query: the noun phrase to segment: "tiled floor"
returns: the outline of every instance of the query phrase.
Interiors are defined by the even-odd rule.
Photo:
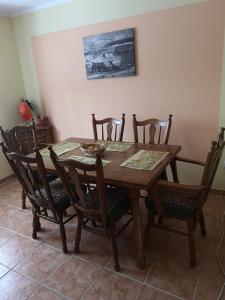
[[[135,250],[132,237],[132,225],[118,239],[121,268],[121,273],[114,272],[111,254],[111,242],[87,232],[82,233],[81,252],[78,256],[72,253],[76,221],[72,220],[66,226],[68,245],[70,253],[66,255],[61,252],[61,244],[58,226],[42,220],[42,230],[38,235],[38,240],[32,240],[31,236],[32,228],[32,219],[30,204],[26,210],[21,210],[21,188],[15,180],[11,181],[0,185],[0,300],[32,299],[45,300],[52,299],[56,300],[61,299],[99,299],[122,300],[127,299],[152,300],[173,300],[177,299],[216,300],[225,281],[225,278],[221,275],[216,258],[216,253],[221,232],[220,222],[225,206],[225,197],[211,194],[204,209],[207,229],[207,237],[202,239],[198,229],[196,233],[196,239],[198,266],[193,270],[189,265],[188,243],[186,238],[156,229],[152,229],[146,252],[147,266],[144,271],[137,268],[135,262]],[[222,252],[222,259],[225,267],[225,240]],[[180,223],[170,221],[170,227],[180,227]],[[146,216],[145,205],[141,205],[144,222]],[[225,299],[225,295],[221,299]]]

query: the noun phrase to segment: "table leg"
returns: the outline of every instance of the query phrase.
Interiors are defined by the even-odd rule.
[[[143,228],[142,224],[141,219],[139,204],[139,199],[140,191],[137,189],[130,189],[129,192],[130,199],[132,203],[133,219],[133,231],[135,242],[137,253],[137,263],[138,267],[142,269],[145,268],[145,264],[144,247],[144,237]]]

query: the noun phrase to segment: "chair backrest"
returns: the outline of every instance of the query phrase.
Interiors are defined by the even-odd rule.
[[[119,120],[112,118],[107,118],[100,120],[96,120],[95,118],[95,114],[92,114],[92,122],[93,126],[94,138],[96,140],[98,140],[98,130],[97,125],[101,125],[98,127],[101,127],[101,140],[114,141],[120,141],[120,143],[123,139],[123,137],[125,122],[125,114],[122,114],[122,116],[121,120]],[[120,130],[118,128],[119,126]]]
[[[141,121],[137,121],[136,118],[136,114],[133,114],[133,124],[134,138],[134,142],[137,143],[139,142],[139,133],[138,131],[142,130],[142,133],[140,131],[140,136],[142,135],[142,140],[140,141],[141,143],[158,144],[168,144],[169,137],[172,123],[172,114],[169,114],[169,117],[167,121],[163,121],[153,118]]]
[[[22,186],[24,189],[26,194],[30,200],[32,204],[38,209],[41,207],[52,210],[54,216],[56,216],[55,211],[55,207],[53,198],[47,176],[47,171],[46,171],[42,156],[37,149],[35,157],[28,157],[18,153],[13,152],[9,152],[4,143],[1,143],[2,149],[5,156]]]
[[[15,152],[26,155],[34,151],[35,148],[38,147],[38,143],[37,132],[34,120],[32,118],[32,124],[28,126],[17,126],[9,130],[4,131],[2,127],[0,127],[0,131],[4,142],[7,148],[11,152]]]
[[[73,205],[78,215],[79,215],[83,218],[88,218],[88,219],[101,222],[106,232],[107,228],[107,221],[106,217],[107,207],[107,202],[104,181],[103,165],[100,156],[97,156],[95,164],[88,164],[80,162],[70,159],[60,159],[55,153],[52,149],[53,148],[49,146],[50,156],[57,172],[65,189],[70,197],[71,202]],[[92,172],[95,179],[96,177],[95,183],[90,183],[90,178]]]
[[[221,157],[225,146],[224,135],[225,128],[221,128],[217,140],[212,142],[207,157],[205,167],[203,173],[201,184],[202,185],[206,187],[207,196],[211,188]]]

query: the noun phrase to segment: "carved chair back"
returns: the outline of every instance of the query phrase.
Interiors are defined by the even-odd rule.
[[[98,140],[98,128],[96,127],[100,127],[101,129],[101,140],[114,141],[118,141],[122,142],[123,138],[124,129],[125,123],[125,114],[123,114],[121,120],[119,120],[112,118],[107,118],[100,120],[96,120],[95,118],[95,114],[92,114],[92,122],[93,126],[94,138],[96,140]]]
[[[162,121],[154,118],[145,120],[143,121],[137,121],[136,118],[136,114],[133,114],[133,123],[134,139],[135,143],[139,143],[139,135],[141,136],[142,134],[142,140],[140,140],[141,143],[158,144],[168,144],[169,137],[172,123],[172,114],[169,114],[169,117],[167,121]]]
[[[37,149],[35,157],[28,157],[18,153],[12,152],[10,153],[7,149],[3,142],[1,145],[3,152],[16,175],[18,179],[25,191],[32,204],[38,212],[40,212],[40,208],[52,210],[53,216],[57,221],[57,216],[54,202],[52,194],[47,176],[47,172],[44,164],[43,159],[39,151]]]
[[[99,222],[103,225],[104,232],[107,233],[107,204],[104,180],[103,165],[100,156],[97,156],[95,164],[87,164],[70,159],[60,159],[54,152],[50,146],[49,148],[50,152],[50,156],[63,185],[69,196],[78,216],[80,216],[83,220],[85,219],[94,221]],[[96,179],[95,183],[90,183],[87,174],[93,173],[96,174]]]
[[[0,130],[3,140],[5,143],[10,152],[15,152],[26,155],[34,151],[34,150],[38,145],[38,140],[36,127],[33,118],[32,120],[32,124],[28,126],[17,126],[9,130],[4,131],[0,126]]]
[[[206,187],[206,197],[210,191],[217,170],[221,157],[222,156],[225,144],[224,138],[224,134],[225,128],[222,127],[218,136],[217,141],[212,141],[211,146],[207,156],[206,163],[204,169],[202,178],[201,185]]]

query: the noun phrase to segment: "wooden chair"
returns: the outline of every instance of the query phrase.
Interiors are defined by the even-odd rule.
[[[38,145],[37,131],[33,118],[32,120],[32,124],[28,126],[17,126],[12,128],[12,129],[4,131],[2,127],[0,125],[0,130],[3,140],[4,141],[7,148],[10,152],[14,151],[21,154],[26,155],[33,152],[36,147],[37,149]]]
[[[5,131],[0,125],[0,132],[2,136],[4,142],[9,152],[14,152],[19,153],[23,155],[26,155],[32,153],[36,147],[42,148],[48,146],[47,142],[47,135],[45,135],[43,129],[41,136],[38,136],[37,131],[37,129],[33,118],[31,124],[32,125],[24,126],[18,126],[14,127],[11,129]],[[22,208],[26,210],[26,194],[24,188],[22,191]],[[49,180],[55,179],[57,177],[54,175],[49,175]]]
[[[121,120],[119,120],[112,118],[107,118],[100,120],[96,120],[95,118],[95,114],[92,114],[92,122],[93,126],[94,138],[96,140],[98,140],[98,133],[97,126],[100,125],[101,125],[101,140],[113,141],[117,141],[122,142],[123,138],[124,129],[125,123],[125,114],[122,114],[122,116]],[[120,127],[120,131],[119,132],[118,127]],[[113,139],[112,137],[113,134]],[[114,134],[113,132],[114,130]],[[106,134],[106,138],[105,137]]]
[[[65,188],[70,196],[71,201],[76,211],[78,219],[78,224],[76,232],[74,251],[75,253],[79,253],[79,248],[81,237],[81,229],[87,230],[97,234],[99,234],[107,238],[111,238],[114,261],[114,267],[116,271],[120,270],[117,245],[117,237],[130,222],[132,218],[130,218],[120,230],[116,231],[116,223],[122,216],[130,211],[131,207],[131,203],[127,195],[126,190],[117,188],[105,187],[104,180],[104,176],[102,162],[99,156],[96,159],[96,163],[91,165],[79,162],[69,159],[65,160],[59,159],[51,148],[49,148],[51,158]],[[95,179],[91,184],[86,172],[90,175],[92,173]]]
[[[75,214],[69,217],[64,220],[63,217],[65,210],[71,206],[68,194],[65,191],[59,179],[49,182],[48,179],[47,174],[42,157],[37,149],[35,157],[28,157],[18,153],[13,152],[9,153],[3,142],[1,144],[3,152],[27,195],[32,205],[33,219],[33,232],[32,236],[35,240],[37,237],[37,233],[40,229],[40,217],[54,223],[59,224],[60,232],[62,243],[62,249],[64,253],[67,253],[66,233],[65,231],[64,224],[71,220],[75,215]]]
[[[133,123],[134,141],[135,143],[139,143],[139,135],[142,135],[142,140],[140,141],[141,143],[158,144],[164,144],[164,145],[168,144],[169,137],[172,124],[172,114],[169,114],[169,117],[167,121],[163,121],[158,119],[152,118],[145,120],[141,121],[137,121],[136,118],[136,114],[133,114]],[[166,169],[161,176],[163,180],[168,178],[167,177]],[[141,192],[140,198],[145,198],[145,194],[144,197]],[[139,132],[139,127],[140,129],[141,132]],[[173,173],[173,170],[171,166],[172,171]]]
[[[147,143],[152,144],[168,144],[169,137],[172,123],[172,114],[169,114],[169,117],[167,121],[163,121],[156,119],[153,118],[141,121],[137,121],[136,118],[136,114],[133,114],[133,121],[134,141],[135,143],[139,143],[139,139],[138,128],[142,128],[142,139],[141,143],[146,143],[146,139],[147,139]],[[150,127],[149,128],[147,132],[146,127]]]
[[[206,201],[212,185],[223,151],[225,145],[224,138],[224,128],[222,128],[217,140],[212,142],[207,158],[205,163],[193,160],[185,159],[181,160],[184,162],[196,164],[204,167],[201,183],[200,185],[188,185],[162,180],[157,181],[153,190],[145,202],[148,210],[148,221],[146,227],[146,236],[151,225],[173,232],[188,236],[189,243],[190,259],[192,268],[196,266],[195,246],[194,233],[197,225],[199,222],[201,229],[201,235],[206,236],[205,222],[203,212],[203,206]],[[172,218],[186,222],[188,231],[188,234],[177,230],[173,230],[165,227],[160,223],[156,225],[155,220],[155,215],[164,216],[162,217]]]

